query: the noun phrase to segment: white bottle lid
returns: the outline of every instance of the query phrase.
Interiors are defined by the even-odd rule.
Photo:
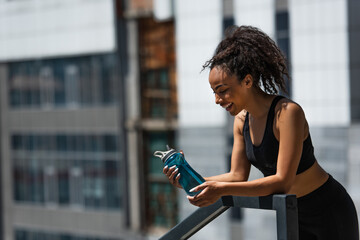
[[[171,156],[176,153],[176,150],[172,149],[167,145],[167,147],[168,151],[156,151],[154,152],[154,156],[159,157],[163,162],[164,163],[165,163],[167,159]]]

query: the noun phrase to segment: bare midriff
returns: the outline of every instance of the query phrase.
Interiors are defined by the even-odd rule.
[[[310,168],[303,172],[297,175],[296,176],[295,180],[291,188],[287,194],[295,194],[298,198],[306,195],[312,192],[321,186],[327,181],[329,176],[327,172],[315,161],[315,162]]]

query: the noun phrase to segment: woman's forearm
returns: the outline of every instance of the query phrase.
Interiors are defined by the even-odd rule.
[[[227,182],[238,182],[247,181],[247,178],[238,174],[234,174],[234,173],[229,172],[224,174],[207,177],[203,178],[207,181]]]
[[[225,182],[221,183],[221,195],[223,196],[227,195],[242,196],[264,196],[272,194],[281,193],[285,193],[289,190],[288,188],[288,184],[277,176],[273,174],[273,176],[266,177],[259,179],[254,180],[245,182]]]

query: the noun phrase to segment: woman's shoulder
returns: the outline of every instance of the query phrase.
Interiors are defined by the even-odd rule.
[[[275,110],[275,111],[277,114],[278,115],[282,113],[282,112],[286,114],[303,113],[305,113],[304,112],[301,106],[296,102],[288,98],[284,97],[280,99],[276,105]]]
[[[234,130],[238,131],[242,136],[244,126],[247,113],[247,111],[245,109],[243,110],[236,115],[234,121]]]
[[[247,111],[244,109],[238,113],[235,117],[236,120],[244,122],[246,117]]]
[[[305,113],[302,107],[296,102],[288,98],[284,97],[285,98],[280,99],[275,108],[275,119],[279,121],[280,122],[283,120],[288,121],[292,119],[302,120],[306,121]]]

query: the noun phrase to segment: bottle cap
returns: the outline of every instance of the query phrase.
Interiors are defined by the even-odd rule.
[[[169,151],[156,151],[154,152],[154,156],[159,157],[163,162],[164,163],[165,163],[167,159],[171,156],[176,153],[176,150],[172,149],[167,145],[167,150]]]

